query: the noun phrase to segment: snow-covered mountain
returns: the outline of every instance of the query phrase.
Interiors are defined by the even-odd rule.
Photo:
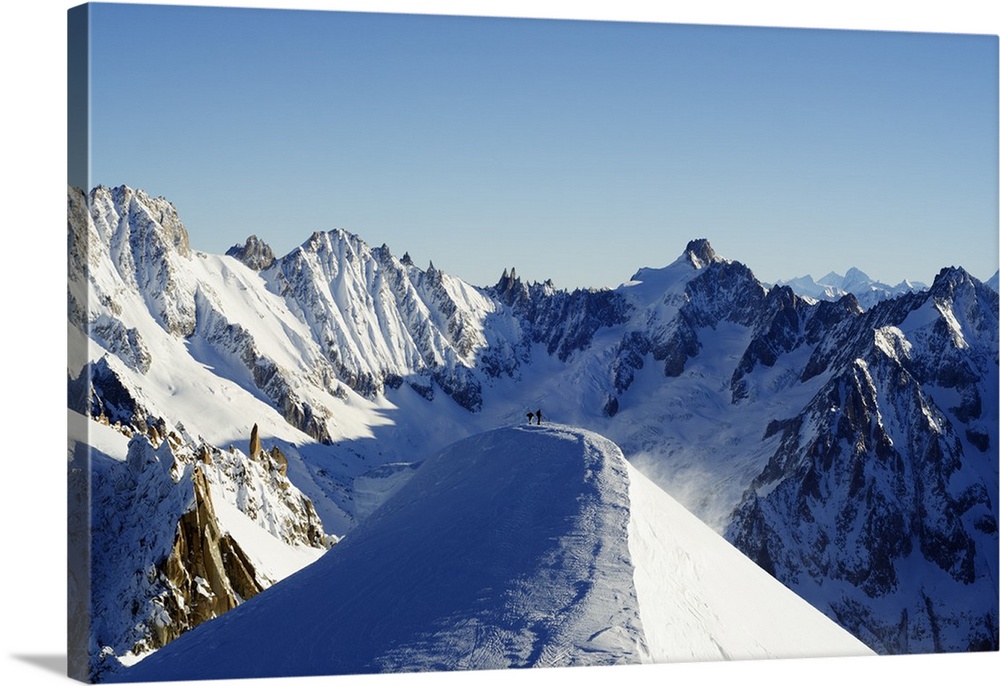
[[[894,286],[874,280],[862,271],[853,267],[842,276],[832,271],[817,281],[809,275],[794,278],[787,281],[778,281],[776,285],[790,287],[798,296],[819,300],[838,300],[848,294],[853,294],[864,309],[868,309],[880,301],[893,298],[911,292],[924,290],[928,287],[924,283],[905,280]]]
[[[172,205],[122,186],[70,192],[70,407],[86,417],[81,442],[109,427],[144,435],[154,448],[173,434],[194,455],[204,446],[247,458],[254,424],[264,444],[285,456],[287,480],[313,504],[326,534],[349,535],[420,470],[420,463],[457,439],[524,421],[526,412],[542,409],[545,417],[598,432],[620,446],[627,460],[687,509],[881,652],[951,650],[997,645],[997,512],[997,294],[959,269],[942,270],[932,287],[864,308],[853,295],[817,302],[782,286],[766,288],[746,265],[719,257],[705,239],[693,241],[666,267],[645,267],[616,289],[561,291],[546,283],[524,283],[511,268],[491,287],[476,287],[340,230],[318,233],[281,258],[256,237],[218,257],[194,251]],[[891,461],[897,483],[890,488],[871,455]],[[913,584],[881,587],[867,579],[889,574]],[[881,530],[905,539],[892,551],[882,549]],[[898,640],[871,627],[898,626]],[[933,543],[942,537],[962,542],[954,549]],[[861,474],[845,481],[844,464]]]
[[[881,303],[862,316],[843,322],[812,353],[802,372],[804,376],[822,375],[826,381],[800,414],[775,422],[770,432],[780,438],[779,446],[735,513],[726,535],[765,568],[881,652],[940,651],[996,649],[997,417],[997,296],[960,269],[942,270],[929,291]]]
[[[118,677],[133,681],[551,666],[602,665],[662,661],[869,654],[869,649],[762,571],[630,466],[613,443],[591,432],[556,425],[501,428],[464,439],[427,460],[411,480],[322,559],[221,618],[195,629]]]

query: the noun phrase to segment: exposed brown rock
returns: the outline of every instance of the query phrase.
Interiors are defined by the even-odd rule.
[[[287,472],[288,462],[286,457],[280,449],[276,446],[273,446],[270,452],[271,457],[277,465],[279,473],[283,476],[287,476]]]
[[[196,468],[192,476],[195,499],[195,507],[183,515],[178,523],[172,550],[162,569],[170,591],[161,600],[170,620],[152,627],[154,647],[160,647],[189,629],[226,612],[263,590],[251,563],[236,541],[220,531],[206,478],[201,470]],[[202,454],[203,461],[211,459],[205,450]]]
[[[212,458],[210,449],[205,445],[203,445],[198,453],[197,457],[199,462],[206,464],[212,464]]]
[[[255,423],[252,428],[249,446],[249,455],[252,460],[259,460],[262,450],[258,429],[258,425]]]

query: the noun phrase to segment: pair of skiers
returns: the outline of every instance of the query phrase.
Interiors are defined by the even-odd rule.
[[[537,423],[539,426],[542,422],[542,413],[540,409],[535,412],[528,412],[527,415],[529,426],[532,422],[533,418],[537,418]]]

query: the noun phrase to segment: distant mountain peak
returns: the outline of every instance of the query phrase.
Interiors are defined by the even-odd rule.
[[[974,279],[963,267],[948,267],[942,269],[936,276],[930,290],[932,295],[939,298],[953,298],[956,292],[967,286],[972,286]]]
[[[894,287],[876,280],[857,267],[850,267],[844,276],[832,271],[817,280],[808,275],[787,280],[778,280],[775,285],[791,287],[797,295],[816,300],[836,300],[849,294],[855,296],[862,308],[867,310],[880,301],[896,297],[903,294],[927,289],[926,285],[918,281],[904,280]]]
[[[710,244],[708,240],[703,238],[690,241],[687,245],[685,251],[685,256],[688,262],[697,269],[701,269],[714,262],[719,262],[721,260]]]
[[[90,192],[90,206],[97,207],[110,208],[122,218],[129,218],[125,223],[130,231],[136,234],[130,241],[144,241],[150,244],[160,243],[185,258],[190,257],[191,253],[188,234],[173,203],[160,196],[154,197],[140,189],[134,189],[124,184],[113,188],[98,185]]]
[[[238,244],[231,247],[225,254],[234,257],[256,271],[260,271],[269,267],[274,263],[275,257],[271,247],[255,235],[250,235],[242,245]]]
[[[886,284],[873,280],[870,276],[861,270],[855,267],[851,267],[845,275],[843,281],[840,286],[846,292],[858,293],[873,290],[887,290],[890,288]]]

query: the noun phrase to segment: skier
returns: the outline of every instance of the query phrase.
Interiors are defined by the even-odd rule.
[[[535,416],[533,412],[528,412],[527,414],[528,422],[529,426],[531,424],[534,417]]]
[[[542,413],[540,409],[539,408],[536,412],[537,424],[541,426],[542,420]]]

